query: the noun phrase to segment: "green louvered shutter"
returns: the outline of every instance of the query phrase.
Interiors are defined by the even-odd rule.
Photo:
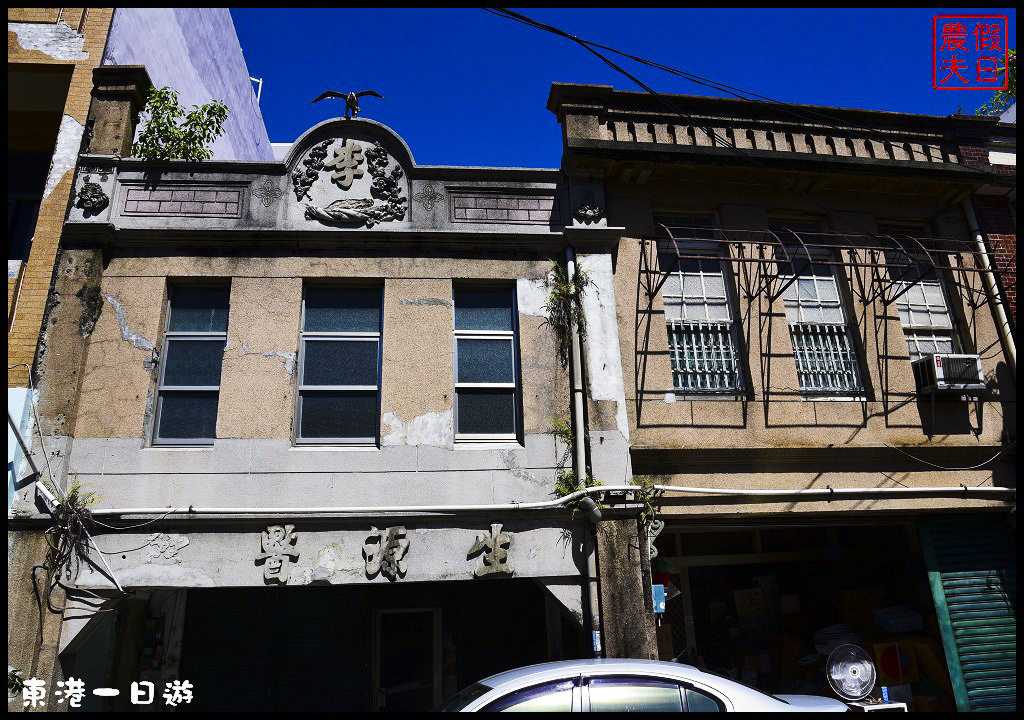
[[[980,516],[953,515],[926,519],[920,523],[921,539],[958,711],[1016,711],[1016,560],[1015,531],[1010,528],[1006,514],[985,513]]]

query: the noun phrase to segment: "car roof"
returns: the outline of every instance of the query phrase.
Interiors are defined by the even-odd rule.
[[[480,681],[483,684],[495,687],[503,684],[533,679],[540,680],[555,676],[563,676],[568,673],[577,672],[584,673],[597,671],[647,674],[651,673],[671,675],[675,677],[700,680],[705,676],[708,680],[715,678],[692,666],[679,663],[652,660],[634,659],[603,658],[557,661],[538,664],[515,669],[493,675]]]

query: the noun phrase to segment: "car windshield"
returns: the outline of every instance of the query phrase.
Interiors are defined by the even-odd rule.
[[[773,699],[786,704],[790,704],[789,702],[775,695],[765,692],[765,691],[731,677],[729,675],[708,670],[702,670],[704,673],[725,679],[767,696]]]
[[[478,682],[466,688],[433,709],[432,712],[459,712],[472,701],[494,688]]]

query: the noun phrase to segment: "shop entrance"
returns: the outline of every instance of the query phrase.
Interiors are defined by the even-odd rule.
[[[416,711],[440,705],[442,694],[441,665],[441,608],[424,609],[374,610],[373,666],[373,710],[395,712]]]
[[[916,529],[910,523],[886,525],[719,528],[697,528],[663,533],[658,542],[659,556],[654,562],[655,581],[670,582],[674,587],[658,634],[662,659],[674,656],[770,692],[832,695],[824,676],[825,659],[834,646],[847,642],[863,646],[874,656],[881,684],[925,710],[951,710],[952,694],[936,617]]]

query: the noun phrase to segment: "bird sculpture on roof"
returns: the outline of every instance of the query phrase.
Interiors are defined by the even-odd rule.
[[[345,100],[346,108],[346,119],[357,116],[359,112],[358,99],[363,96],[373,96],[381,99],[386,100],[382,95],[372,90],[367,90],[356,93],[356,92],[341,93],[336,91],[328,90],[313,100],[312,104],[326,98],[337,98]]]

